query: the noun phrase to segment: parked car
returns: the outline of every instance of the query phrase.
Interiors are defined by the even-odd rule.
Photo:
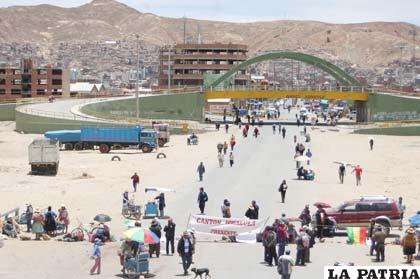
[[[375,219],[376,223],[384,227],[386,233],[388,234],[393,227],[400,228],[402,223],[400,212],[396,201],[387,197],[380,195],[382,196],[365,196],[358,199],[347,201],[335,208],[328,209],[326,212],[328,217],[333,223],[334,229],[345,229],[348,227],[369,227],[371,219]]]

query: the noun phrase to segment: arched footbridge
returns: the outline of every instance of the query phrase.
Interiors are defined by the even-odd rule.
[[[299,98],[322,99],[328,99],[332,100],[337,99],[343,100],[366,101],[371,90],[369,87],[364,87],[360,86],[360,82],[340,68],[329,62],[320,58],[307,54],[295,52],[274,52],[254,57],[235,66],[229,71],[218,77],[205,88],[205,95],[206,99],[226,98],[240,99],[247,98]],[[236,87],[230,84],[232,79],[237,72],[253,64],[257,63],[281,58],[299,61],[313,66],[327,73],[337,80],[338,85],[330,86],[301,86],[260,88],[254,87]]]

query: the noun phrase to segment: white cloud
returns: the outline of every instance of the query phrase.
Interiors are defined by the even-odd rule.
[[[376,21],[404,21],[414,23],[420,25],[420,17],[417,15],[420,10],[420,0],[298,0],[194,0],[118,0],[143,12],[149,12],[164,16],[173,17],[181,17],[185,15],[192,18],[245,22],[254,21],[283,19],[314,20],[337,23],[346,23]],[[33,5],[43,3],[53,4],[63,6],[76,6],[90,1],[83,0],[0,0],[0,6],[19,5]]]

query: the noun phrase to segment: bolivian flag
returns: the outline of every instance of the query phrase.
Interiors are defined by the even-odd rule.
[[[355,244],[366,244],[368,228],[364,227],[348,227],[347,229],[348,243]]]

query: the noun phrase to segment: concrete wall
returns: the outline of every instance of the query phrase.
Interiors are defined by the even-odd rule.
[[[377,128],[363,129],[357,130],[353,133],[361,134],[382,135],[386,135],[407,136],[420,136],[420,126],[408,126],[406,127],[399,127],[381,128]]]
[[[390,121],[409,120],[420,119],[420,98],[412,98],[400,96],[384,94],[371,94],[367,103],[368,109],[368,120],[372,122],[383,121]]]
[[[11,121],[15,120],[15,111],[16,105],[15,103],[12,103],[8,104],[0,104],[0,121]]]
[[[47,131],[56,130],[62,130],[66,129],[73,130],[80,129],[80,126],[85,125],[100,125],[100,123],[94,122],[76,120],[64,119],[58,119],[41,116],[32,115],[17,111],[16,112],[16,130],[21,131],[27,133],[41,134]]]
[[[167,95],[161,95],[144,97],[140,98],[140,117],[150,119],[162,119],[185,120],[192,120],[199,121],[203,120],[203,109],[205,105],[205,101],[203,95],[198,92],[194,93],[183,93]],[[136,111],[136,102],[134,98],[130,99],[116,100],[111,101],[91,104],[86,105],[82,108],[82,112],[91,115],[100,117],[113,119],[118,118],[126,118],[135,117]]]

